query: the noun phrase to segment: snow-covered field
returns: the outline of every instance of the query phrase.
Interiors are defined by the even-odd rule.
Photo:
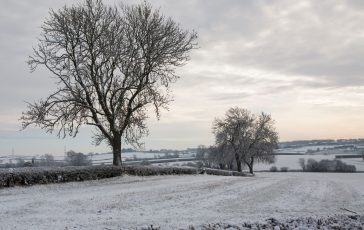
[[[299,164],[299,159],[303,157],[306,161],[309,159],[313,159],[317,161],[323,160],[324,159],[328,159],[332,160],[335,159],[335,155],[279,155],[277,156],[276,157],[276,162],[272,164],[263,164],[259,163],[255,165],[254,169],[257,170],[268,170],[273,166],[277,166],[278,169],[282,167],[287,167],[291,170],[302,170],[301,166]],[[358,172],[359,171],[364,171],[364,162],[362,158],[346,158],[342,159],[338,159],[348,164],[355,165]]]
[[[257,163],[253,166],[255,171],[265,171],[269,170],[273,166],[277,166],[278,170],[282,167],[287,167],[291,170],[302,170],[302,168],[299,164],[299,159],[302,158],[306,160],[311,159],[315,159],[313,160],[320,161],[325,159],[334,160],[336,155],[276,155],[276,162],[271,164],[261,163]],[[344,158],[342,159],[338,159],[344,162],[351,165],[355,165],[357,171],[364,171],[364,160],[361,158]],[[160,163],[156,163],[155,165],[164,166],[184,166],[190,163],[194,163],[195,161],[177,162]],[[249,171],[248,170],[247,166],[243,166],[245,171]]]
[[[139,177],[127,176],[103,180],[61,184],[41,185],[29,187],[17,187],[0,190],[0,229],[119,229],[140,227],[153,225],[168,229],[180,227],[186,228],[191,224],[197,226],[202,224],[222,222],[229,223],[240,223],[248,221],[262,221],[267,218],[272,217],[279,219],[294,218],[305,216],[324,216],[338,214],[351,214],[343,209],[347,209],[364,214],[364,174],[310,173],[259,173],[254,177],[231,177],[200,175]]]

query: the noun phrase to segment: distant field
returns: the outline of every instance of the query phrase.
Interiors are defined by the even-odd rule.
[[[301,168],[298,162],[299,158],[309,159],[311,158],[317,161],[324,159],[334,159],[335,155],[330,154],[326,155],[318,154],[309,155],[280,155],[276,156],[277,161],[273,164],[256,164],[255,170],[269,170],[272,166],[282,167],[287,167],[291,170],[300,170]],[[131,160],[135,157],[141,159],[147,159],[151,160],[166,156],[162,153],[138,152],[125,152],[127,153],[122,153],[122,157],[125,162],[126,159]],[[91,156],[94,165],[107,164],[112,164],[112,153],[105,153]],[[351,164],[356,166],[357,171],[364,171],[364,162],[362,158],[350,158],[346,159],[339,159],[346,163]],[[189,159],[194,156],[192,152],[189,154],[180,154],[179,157]],[[164,165],[180,165],[187,164],[187,162],[172,162],[163,164]],[[0,161],[2,158],[3,160],[2,164],[9,162],[10,156],[5,157],[0,157]],[[56,156],[55,159],[58,160],[64,160],[64,156]],[[24,158],[28,161],[32,160],[29,155]],[[15,162],[17,157],[13,157],[13,162]]]
[[[255,170],[267,170],[274,165],[278,167],[278,169],[281,167],[287,167],[292,170],[298,170],[302,169],[299,164],[298,162],[300,158],[303,158],[307,160],[309,159],[313,159],[317,161],[319,161],[325,159],[335,159],[335,155],[279,155],[275,157],[277,159],[275,163],[270,165],[266,164],[258,164],[255,166]],[[351,164],[356,166],[357,171],[364,171],[364,163],[363,158],[349,158],[345,159],[339,159],[347,164]]]
[[[273,166],[277,166],[278,170],[282,167],[287,167],[291,170],[302,170],[302,169],[298,163],[300,158],[304,158],[307,162],[308,159],[313,159],[317,161],[323,160],[324,159],[328,159],[332,160],[335,159],[335,155],[277,155],[276,158],[276,162],[272,164],[267,164],[257,163],[254,167],[255,171],[264,171],[268,170]],[[363,158],[346,158],[342,159],[338,159],[348,164],[355,165],[358,172],[359,171],[364,171],[364,163]],[[170,166],[174,166],[179,165],[179,166],[187,164],[189,162],[169,162],[171,163],[156,164],[159,165]],[[249,170],[246,167],[245,170]]]
[[[154,225],[167,229],[186,228],[191,224],[196,225],[219,222],[238,223],[248,221],[261,221],[267,218],[272,217],[282,220],[288,218],[312,216],[325,216],[337,214],[352,214],[344,209],[364,214],[364,193],[363,174],[313,173],[257,173],[256,177],[228,177],[203,175],[185,176],[163,176],[141,177],[127,176],[97,181],[91,181],[76,183],[56,184],[27,187],[18,187],[0,190],[0,199],[1,207],[0,217],[1,229],[112,229],[140,227]]]
[[[133,160],[134,158],[141,159],[149,159],[151,160],[156,159],[163,158],[167,155],[164,153],[142,152],[125,152],[123,153],[122,154],[122,159],[123,161],[128,160]],[[98,154],[94,154],[88,157],[92,160],[93,164],[99,165],[102,164],[112,164],[113,160],[113,156],[112,153],[102,153]],[[8,155],[6,156],[0,156],[0,165],[12,162],[12,163],[16,163],[17,159],[21,158],[26,161],[31,161],[34,156],[38,160],[42,157],[39,155],[35,156]],[[195,155],[192,153],[188,153],[184,154],[179,154],[180,159],[181,158],[190,158]],[[66,156],[54,156],[55,161],[64,161],[65,157]],[[174,156],[172,153],[168,155],[170,157]]]

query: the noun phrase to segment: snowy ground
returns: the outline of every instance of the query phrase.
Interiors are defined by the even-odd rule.
[[[0,229],[108,229],[133,228],[153,225],[168,229],[180,227],[185,228],[192,224],[196,226],[208,223],[237,223],[259,221],[272,217],[282,220],[288,218],[342,214],[352,214],[342,209],[352,210],[360,214],[364,214],[364,174],[308,173],[259,173],[254,177],[231,177],[198,175],[138,177],[128,176],[97,181],[91,181],[76,183],[41,185],[29,187],[18,187],[0,190]]]

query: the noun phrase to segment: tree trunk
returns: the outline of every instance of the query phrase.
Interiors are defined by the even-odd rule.
[[[249,168],[249,171],[252,175],[253,173],[253,169],[254,159],[252,156],[249,164],[247,164]]]
[[[242,172],[241,162],[239,161],[237,161],[237,170],[238,172]]]
[[[247,165],[249,169],[249,171],[252,175],[253,173],[253,169],[252,165],[248,164]]]
[[[113,165],[117,166],[121,166],[122,165],[121,156],[121,137],[114,137],[113,144],[112,143],[113,157]]]
[[[241,161],[241,160],[238,154],[236,152],[235,154],[235,158],[237,165],[237,170],[238,172],[242,172]]]

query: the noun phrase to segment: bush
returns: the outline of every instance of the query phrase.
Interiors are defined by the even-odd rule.
[[[82,167],[36,167],[28,168],[4,169],[0,169],[0,188],[5,187],[10,187],[16,185],[27,185],[40,184],[57,183],[64,182],[79,181],[99,179],[112,177],[119,176],[123,173],[120,167],[112,166],[84,166]]]
[[[196,163],[196,167],[200,169],[203,168],[204,165],[203,162],[199,161],[197,162]]]
[[[142,165],[151,165],[151,164],[148,160],[144,160],[139,164]]]
[[[304,158],[300,158],[299,161],[299,163],[303,171],[307,170],[306,169],[306,165],[305,160]]]
[[[82,153],[77,153],[71,150],[72,151],[67,152],[67,157],[66,155],[65,161],[66,161],[68,165],[73,166],[88,166],[92,164],[92,162],[87,155],[85,155]]]
[[[205,166],[204,165],[203,162],[199,161],[195,162],[187,162],[186,164],[182,164],[185,166],[194,167],[201,169]]]
[[[356,167],[353,165],[349,165],[339,160],[322,160],[318,162],[313,159],[309,159],[306,164],[306,171],[313,172],[354,172],[356,171]]]
[[[233,176],[247,176],[248,174],[240,172],[223,170],[211,169],[199,169],[195,167],[167,167],[149,166],[145,166],[135,165],[133,166],[126,166],[123,168],[123,172],[130,175],[141,176],[165,175],[171,175],[194,174],[201,174],[205,173],[210,175]]]
[[[232,171],[216,169],[204,169],[204,172],[209,175],[213,175],[226,176],[247,176],[252,174],[247,174],[243,172]]]
[[[197,164],[193,162],[187,162],[187,164],[185,164],[186,166],[191,167],[197,167]]]
[[[38,166],[56,166],[56,163],[53,156],[54,155],[46,154],[42,156],[41,157],[39,162],[37,162]]]
[[[270,169],[270,172],[277,172],[278,170],[276,166],[272,166]]]
[[[182,167],[168,167],[148,166],[134,165],[132,166],[127,166],[123,167],[123,172],[130,175],[141,176],[165,175],[170,175],[189,174],[198,174],[202,172],[196,168]]]
[[[288,167],[281,167],[280,170],[282,172],[288,172]]]
[[[141,176],[167,175],[198,174],[207,173],[205,174],[228,176],[247,176],[247,174],[233,171],[206,169],[205,170],[196,168],[182,167],[168,167],[146,166],[137,165],[121,167],[109,165],[102,165],[98,166],[82,166],[52,167],[38,167],[22,168],[0,169],[0,188],[21,185],[29,185],[40,184],[57,183],[77,181],[91,180],[107,178],[118,176],[120,176],[125,173],[130,175]]]
[[[16,160],[16,167],[23,167],[25,162],[24,159],[20,158],[19,158],[17,159]]]

